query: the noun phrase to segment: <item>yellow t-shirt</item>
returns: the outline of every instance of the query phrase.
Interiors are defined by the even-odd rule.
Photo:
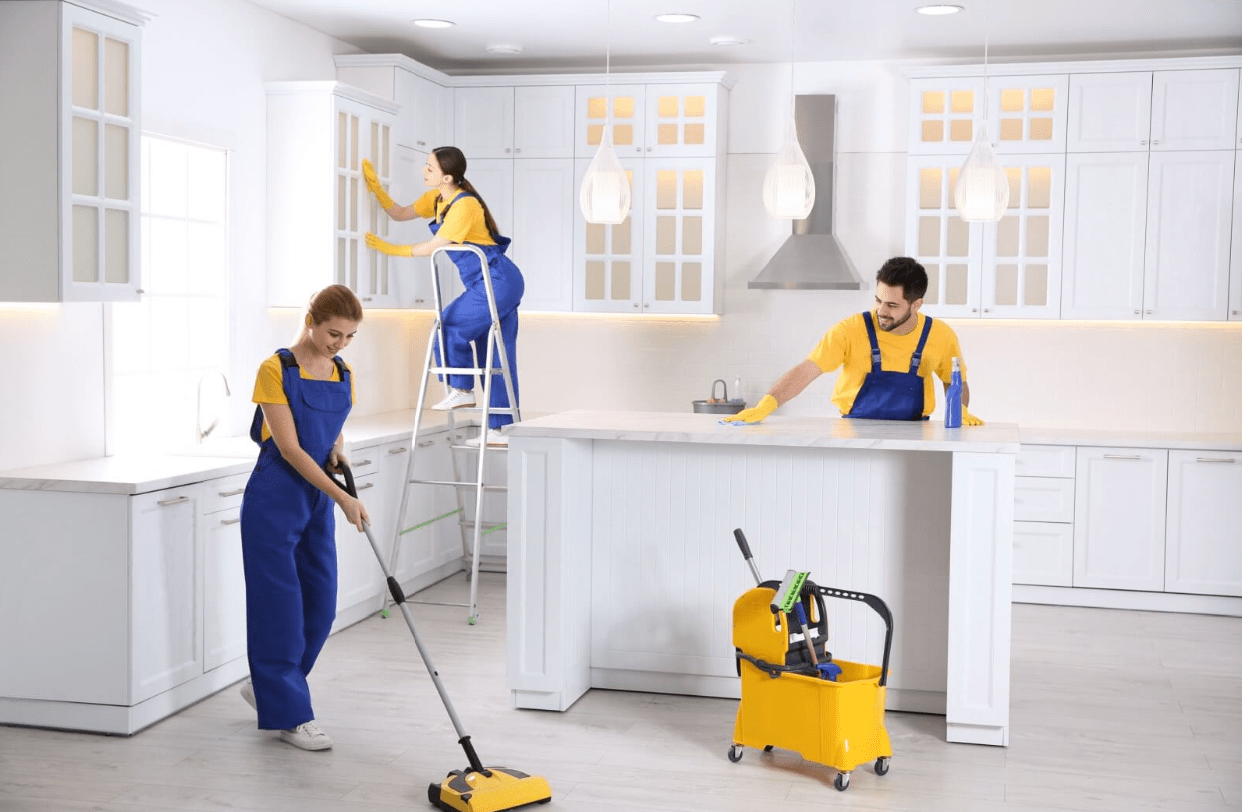
[[[848,414],[867,374],[871,371],[870,345],[863,316],[859,313],[841,321],[826,333],[808,357],[825,374],[842,366],[842,371],[836,380],[832,400],[844,416]],[[951,380],[952,358],[962,356],[956,333],[943,320],[934,318],[924,350],[918,374],[924,378],[924,415],[931,415],[936,402],[933,375],[947,383]],[[882,370],[908,372],[912,356],[921,336],[927,317],[918,313],[915,329],[906,335],[895,335],[876,328],[877,340],[880,349]],[[966,368],[963,360],[961,365],[962,379],[966,380]]]
[[[257,404],[288,404],[288,399],[283,387],[283,367],[279,354],[274,354],[261,363],[257,374],[252,401]],[[350,371],[351,397],[351,404],[356,402],[355,396],[356,390],[351,367],[345,363],[346,369]],[[271,437],[271,431],[264,419],[261,431],[261,442]],[[340,374],[334,362],[329,380],[340,381]],[[316,379],[299,366],[300,378],[310,380]]]
[[[495,241],[488,231],[483,209],[478,198],[463,192],[454,199],[437,235],[455,243],[473,243],[481,245],[494,245]],[[437,190],[430,190],[418,198],[413,205],[415,213],[421,218],[441,220],[441,210],[448,207],[448,203],[441,201]]]

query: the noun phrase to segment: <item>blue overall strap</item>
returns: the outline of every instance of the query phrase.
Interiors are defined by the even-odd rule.
[[[300,375],[300,368],[293,353],[288,348],[280,348],[276,350],[282,365],[282,371],[285,376],[291,374]],[[264,419],[261,405],[257,404],[248,436],[262,447],[262,427]],[[348,370],[340,356],[334,356],[333,360],[337,368],[339,380],[347,384],[351,383]],[[282,382],[282,387],[288,400],[289,394],[289,386]]]
[[[918,344],[912,356],[910,370],[911,373],[917,374],[920,366],[922,354],[929,335],[933,319],[925,315],[925,324]]]
[[[877,336],[870,311],[864,311],[863,317],[870,345],[872,364],[872,372],[881,372],[881,354],[879,349]],[[919,348],[921,351],[921,343]]]
[[[469,192],[463,191],[445,205],[443,209],[439,209],[439,198],[436,202],[436,214],[434,220],[436,227],[433,231],[433,234],[438,232],[439,228],[447,217],[448,212],[456,201],[464,197],[472,197],[480,201],[482,207],[482,202],[478,195]],[[484,224],[488,229],[490,237],[498,244],[504,239],[498,232],[493,231],[487,224],[485,216]]]

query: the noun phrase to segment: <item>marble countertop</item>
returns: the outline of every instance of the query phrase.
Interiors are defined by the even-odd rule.
[[[1206,433],[1157,431],[1125,431],[1021,426],[1021,440],[1022,444],[1140,448],[1232,451],[1242,451],[1242,433]]]
[[[209,439],[204,444],[163,454],[126,454],[0,471],[0,488],[10,489],[127,494],[139,494],[249,472],[253,467],[258,451],[257,445],[247,437]],[[347,455],[358,449],[410,438],[413,427],[413,409],[352,418],[346,422],[345,431]],[[420,428],[420,436],[444,430],[447,420],[444,414],[427,411]],[[470,425],[474,421],[459,418],[458,425]]]
[[[937,421],[914,422],[771,416],[761,423],[743,426],[721,425],[719,414],[619,412],[575,410],[528,420],[509,429],[511,440],[539,437],[750,445],[933,451],[965,451],[987,453],[1018,453],[1020,439],[1019,428],[1016,424],[990,423],[984,426],[947,429]]]

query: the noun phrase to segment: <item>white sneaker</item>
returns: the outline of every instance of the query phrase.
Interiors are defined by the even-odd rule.
[[[462,390],[450,387],[446,397],[432,406],[432,410],[441,411],[447,411],[459,408],[474,406],[476,402],[473,390]]]
[[[257,705],[251,680],[247,680],[240,689],[240,693],[243,699],[257,712]]]
[[[312,721],[299,725],[292,729],[280,731],[279,735],[281,740],[301,749],[311,751],[325,750],[332,747],[332,740]]]
[[[486,444],[490,447],[507,447],[509,440],[508,436],[504,434],[499,430],[489,428],[486,432]],[[479,448],[481,444],[482,432],[480,435],[466,440],[465,444],[470,447],[475,448]]]

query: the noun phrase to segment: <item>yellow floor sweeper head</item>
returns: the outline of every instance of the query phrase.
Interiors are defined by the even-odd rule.
[[[395,605],[401,610],[420,654],[459,737],[459,743],[465,751],[469,765],[465,770],[452,770],[443,781],[429,786],[428,798],[433,805],[450,812],[505,812],[529,805],[548,803],[551,799],[551,789],[546,779],[503,767],[484,767],[477,756],[428,653],[423,645],[400,585],[389,571],[380,548],[372,534],[369,524],[364,523],[364,530],[383,572]],[[350,468],[342,462],[340,467],[344,477],[344,484],[335,478],[333,470],[325,469],[334,482],[356,499],[357,493]]]

